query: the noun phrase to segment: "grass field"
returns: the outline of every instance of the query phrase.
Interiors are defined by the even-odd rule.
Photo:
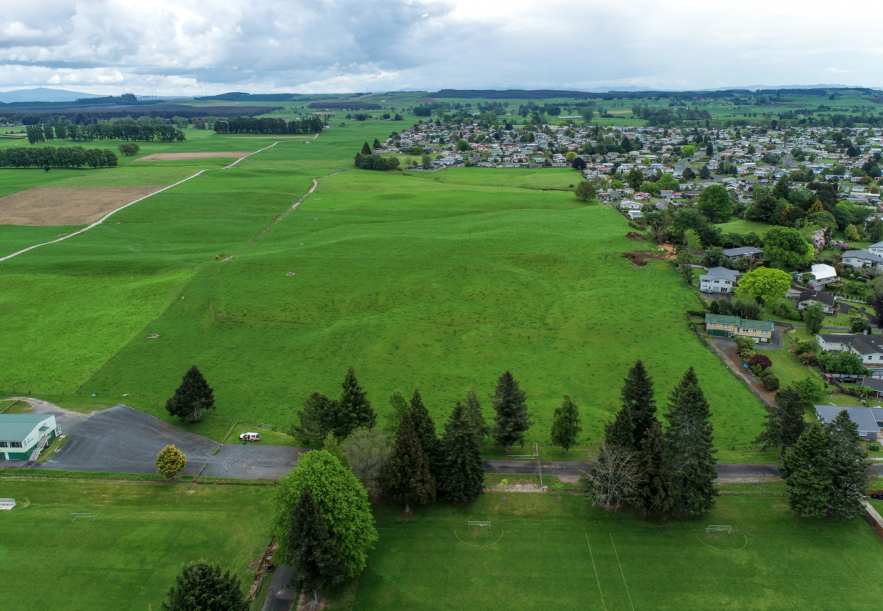
[[[629,512],[610,513],[594,508],[580,495],[506,494],[492,493],[465,507],[440,504],[418,510],[416,518],[402,521],[395,507],[381,506],[375,509],[380,540],[364,574],[332,592],[333,609],[371,610],[376,609],[594,609],[610,611],[639,609],[869,609],[881,595],[878,577],[883,569],[880,538],[860,519],[850,523],[801,519],[788,510],[786,498],[727,497],[718,500],[718,509],[701,520],[642,521]],[[476,534],[467,529],[467,520],[491,520],[491,531]],[[734,534],[706,535],[706,524],[730,524]]]
[[[240,576],[246,591],[254,577],[247,564],[259,558],[268,543],[271,490],[256,486],[200,486],[44,480],[17,480],[5,478],[0,480],[2,496],[15,498],[19,505],[14,510],[0,513],[0,574],[0,597],[7,605],[19,608],[59,608],[88,611],[158,610],[181,567],[192,560],[204,559]],[[98,516],[96,520],[71,520],[70,512],[91,512]],[[41,586],[31,581],[38,574]]]

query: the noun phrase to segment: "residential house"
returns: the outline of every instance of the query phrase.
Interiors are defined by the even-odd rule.
[[[880,433],[880,428],[883,423],[883,408],[827,405],[814,405],[816,415],[822,425],[832,422],[842,411],[846,411],[849,417],[857,426],[859,437],[873,442]]]
[[[821,304],[826,315],[836,315],[839,305],[836,301],[836,297],[828,293],[811,288],[792,285],[785,296],[796,301],[796,311],[802,311],[815,302]]]
[[[877,374],[883,374],[883,339],[879,336],[852,334],[838,334],[836,335],[816,335],[823,350],[852,353],[860,356],[866,368]]]
[[[831,266],[824,264],[815,264],[811,266],[811,272],[815,279],[810,283],[814,289],[820,289],[830,283],[839,281],[839,278],[835,269]]]
[[[700,276],[700,290],[704,293],[719,292],[723,293],[732,292],[737,282],[739,272],[722,267],[716,267],[708,270],[708,274]]]
[[[747,257],[752,260],[756,260],[763,254],[762,250],[752,247],[739,247],[724,250],[723,253],[730,261],[734,261],[740,258]]]
[[[756,343],[769,343],[773,337],[774,326],[772,322],[743,319],[734,316],[718,315],[706,313],[705,318],[707,335],[733,338],[738,337],[749,337]]]
[[[883,256],[883,242],[879,242],[869,246],[868,246],[866,250],[871,253],[879,256]]]
[[[842,254],[843,263],[854,268],[875,267],[883,263],[883,256],[872,253],[866,250],[848,250]]]

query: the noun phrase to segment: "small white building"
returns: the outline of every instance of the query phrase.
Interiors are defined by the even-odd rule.
[[[824,264],[815,264],[811,266],[811,272],[815,279],[810,283],[815,290],[820,290],[827,284],[839,281],[839,278],[835,269],[831,266]]]
[[[725,293],[732,292],[736,284],[739,273],[737,271],[728,269],[723,267],[716,267],[708,270],[708,274],[700,276],[700,288],[701,292],[706,293],[718,292]]]
[[[49,441],[61,433],[57,426],[55,416],[51,414],[0,414],[0,460],[32,460],[31,455],[38,449],[42,450]]]

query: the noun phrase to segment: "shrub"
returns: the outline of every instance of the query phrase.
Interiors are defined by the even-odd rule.
[[[740,358],[744,361],[748,361],[756,355],[755,351],[749,348],[739,350],[738,354]]]
[[[741,351],[746,349],[753,350],[754,344],[753,340],[749,338],[745,337],[737,337],[735,341],[739,350]]]
[[[753,364],[755,365],[750,365],[749,368],[755,376],[760,376],[763,371],[762,365],[758,364]]]
[[[868,448],[869,451],[880,451],[881,447],[881,445],[877,443],[871,443]]]
[[[808,366],[816,364],[819,358],[814,354],[807,352],[798,355],[798,360],[803,364]]]
[[[705,315],[705,311],[701,310],[687,310],[687,312],[686,312],[689,316],[698,317],[702,317]]]
[[[779,379],[771,372],[761,378],[763,384],[766,389],[770,391],[777,390],[780,385]]]
[[[757,354],[750,359],[747,363],[751,369],[755,365],[760,365],[761,369],[764,370],[772,366],[772,361],[766,356],[761,354]]]
[[[158,454],[156,462],[157,472],[162,475],[165,479],[171,479],[178,475],[183,470],[186,465],[186,458],[183,453],[172,445],[168,445]]]
[[[787,314],[787,318],[790,320],[796,321],[800,321],[802,320],[802,316],[800,312],[794,310],[790,310]]]
[[[819,344],[815,338],[811,338],[813,339],[801,340],[796,343],[795,349],[796,353],[800,354],[805,353],[818,353],[820,350]]]

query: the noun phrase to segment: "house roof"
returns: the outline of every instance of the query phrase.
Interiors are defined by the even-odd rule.
[[[833,277],[837,277],[837,273],[835,269],[831,266],[824,264],[815,264],[811,266],[811,272],[817,280]]]
[[[798,293],[797,302],[816,301],[828,306],[833,306],[836,301],[836,297],[826,292],[800,287],[791,287]]]
[[[713,279],[727,279],[735,282],[740,272],[723,267],[715,267],[708,270],[707,274],[700,278]]]
[[[871,245],[866,248],[879,248],[877,249],[883,248],[883,242],[878,242],[876,243]]]
[[[50,419],[54,419],[54,415],[48,414],[0,414],[0,440],[20,442],[28,436],[38,424]]]
[[[880,256],[865,250],[850,250],[844,252],[842,256],[844,258],[850,257],[854,258],[863,259],[875,262],[883,262],[883,257]]]
[[[867,336],[855,336],[855,338],[849,342],[850,347],[861,355],[883,353],[883,348],[877,344]]]
[[[774,323],[769,321],[760,321],[756,320],[740,319],[739,324],[740,327],[755,330],[764,330],[773,331],[774,327]]]
[[[719,323],[737,325],[740,323],[740,317],[707,313],[705,315],[705,323]]]
[[[758,254],[763,254],[762,250],[752,247],[739,247],[737,248],[727,249],[723,251],[725,256],[730,257],[735,257]]]
[[[856,335],[846,334],[817,334],[816,337],[827,343],[848,343]]]
[[[814,405],[816,415],[823,424],[833,421],[841,411],[846,411],[850,419],[857,424],[859,434],[868,433],[879,433],[879,427],[874,413],[871,408],[865,407],[825,405]]]
[[[862,378],[861,386],[870,388],[875,391],[883,392],[883,380],[877,378],[867,377]],[[876,408],[881,410],[881,413],[883,413],[883,408]]]

